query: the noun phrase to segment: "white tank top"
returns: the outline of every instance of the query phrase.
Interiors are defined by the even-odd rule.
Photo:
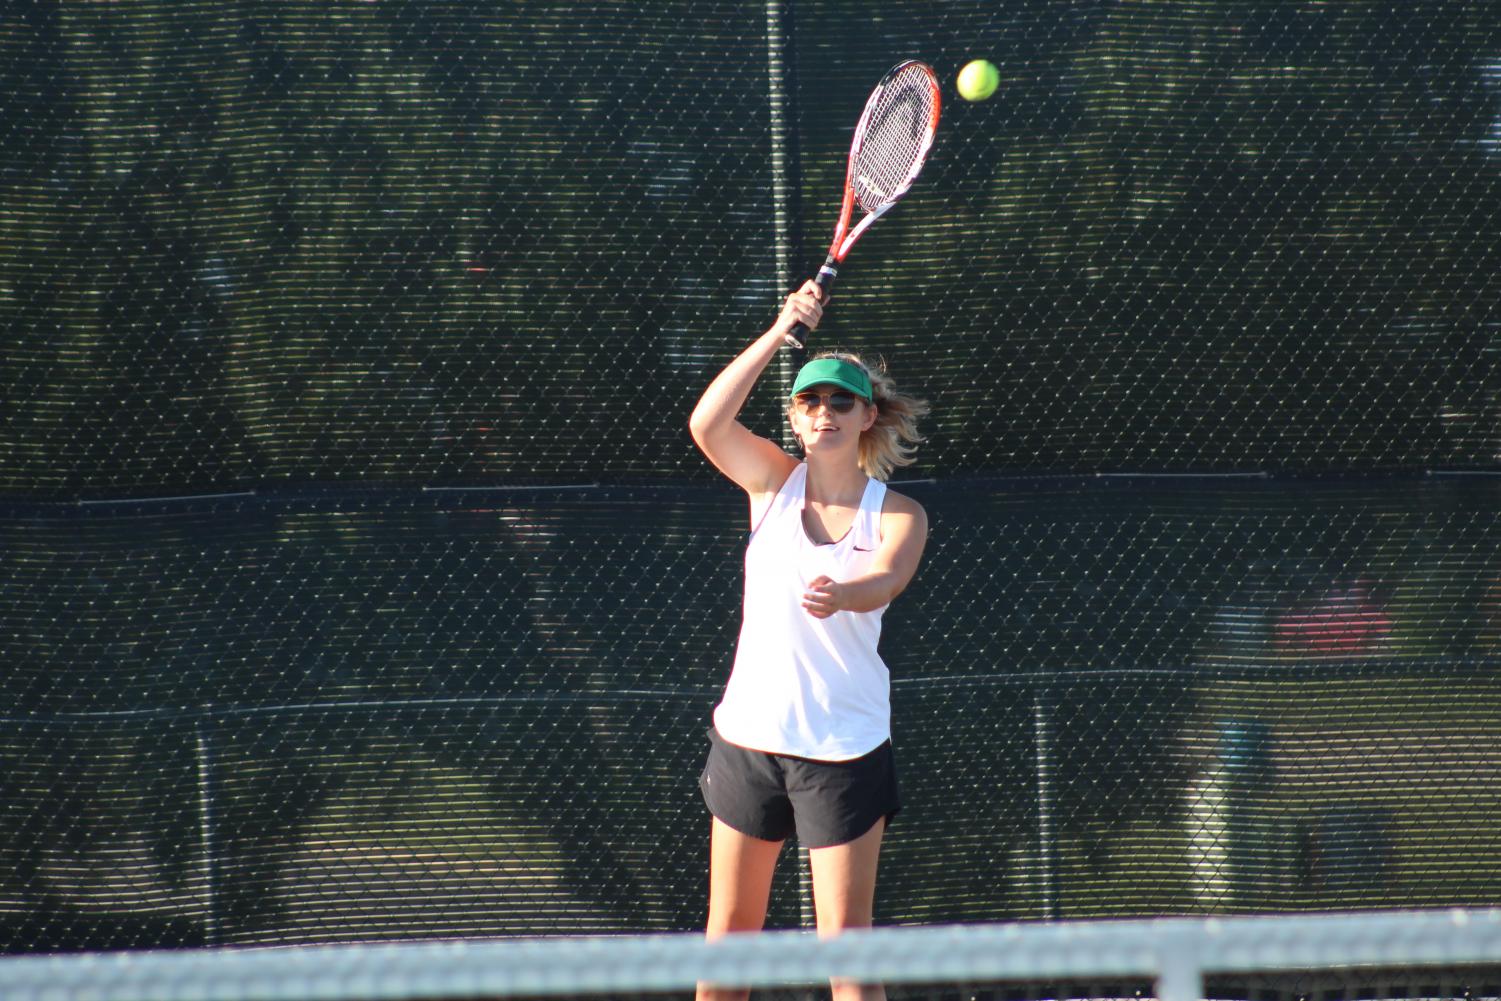
[[[840,611],[823,620],[811,616],[800,604],[807,583],[821,574],[841,582],[869,572],[880,538],[880,519],[887,486],[870,478],[849,532],[834,544],[816,545],[808,538],[802,521],[808,466],[801,462],[788,478],[753,531],[746,549],[743,619],[732,674],[712,720],[718,732],[726,741],[760,751],[829,761],[850,760],[870,752],[890,738],[889,673],[877,652],[884,606],[869,612]]]

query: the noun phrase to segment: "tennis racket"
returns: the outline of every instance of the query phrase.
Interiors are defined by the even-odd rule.
[[[934,139],[940,115],[940,88],[934,71],[921,61],[904,61],[887,72],[869,96],[855,130],[849,155],[841,210],[827,258],[814,279],[826,303],[842,262],[858,239],[905,195],[921,171]],[[807,327],[799,322],[785,337],[787,345],[800,349]],[[856,206],[864,213],[852,228],[851,223]]]

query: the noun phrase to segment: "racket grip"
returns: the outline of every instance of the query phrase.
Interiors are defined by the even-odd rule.
[[[837,267],[831,258],[820,269],[813,281],[820,291],[820,301],[825,303],[829,300],[832,287],[837,277]],[[804,339],[810,328],[800,322],[795,324],[784,337],[784,342],[789,346],[800,350],[805,347]]]

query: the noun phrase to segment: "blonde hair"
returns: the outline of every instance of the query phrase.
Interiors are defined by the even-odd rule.
[[[917,445],[926,439],[917,431],[917,422],[930,411],[927,401],[899,391],[880,360],[872,365],[855,353],[843,351],[825,351],[810,360],[833,358],[854,364],[864,370],[870,378],[877,415],[875,423],[860,435],[858,461],[861,470],[874,479],[885,481],[895,469],[914,464]],[[788,415],[792,413],[792,404],[789,400]]]

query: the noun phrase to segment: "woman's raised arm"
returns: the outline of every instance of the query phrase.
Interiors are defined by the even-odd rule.
[[[738,415],[758,378],[783,344],[785,336],[797,322],[815,329],[823,312],[817,287],[811,280],[789,297],[774,324],[721,371],[705,390],[689,421],[690,431],[697,446],[718,469],[753,497],[778,489],[798,462],[775,443],[753,433],[738,421]]]

